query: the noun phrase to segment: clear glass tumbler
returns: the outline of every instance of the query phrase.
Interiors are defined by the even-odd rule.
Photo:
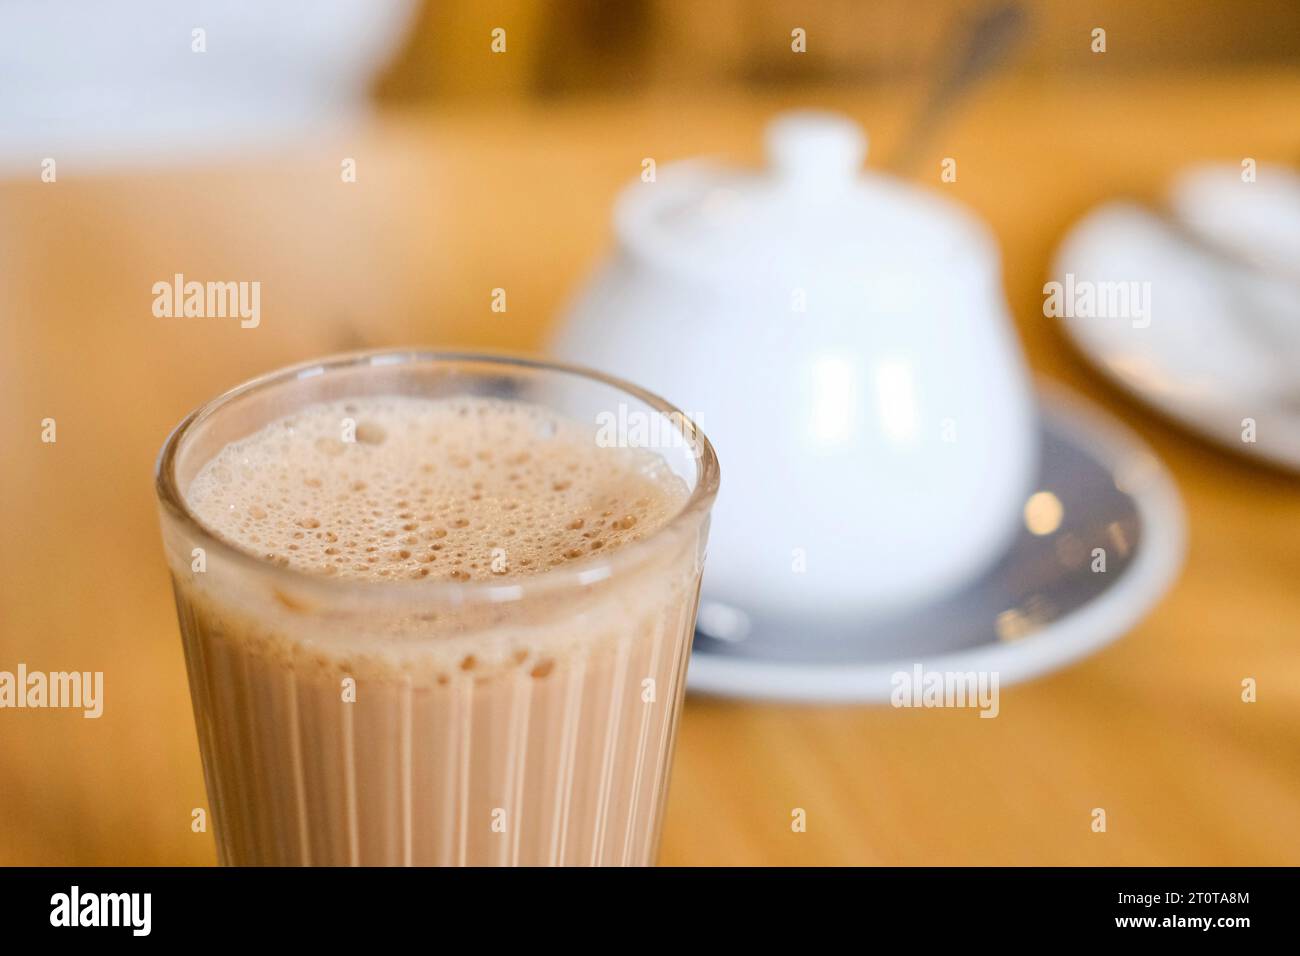
[[[674,407],[632,385],[586,370],[513,357],[386,351],[342,356],[289,368],[239,386],[190,414],[169,437],[159,457],[156,475],[165,549],[173,579],[195,716],[220,860],[233,865],[646,865],[655,861],[693,631],[711,506],[719,484],[718,463],[706,438]],[[235,548],[200,523],[185,504],[188,483],[223,447],[306,405],[355,397],[392,395],[442,397],[473,395],[536,403],[592,427],[593,438],[651,447],[686,484],[690,495],[674,518],[639,541],[529,576],[486,581],[410,580],[377,582],[320,575],[280,566]]]

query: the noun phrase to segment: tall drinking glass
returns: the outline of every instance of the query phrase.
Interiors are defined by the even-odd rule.
[[[517,358],[386,350],[331,358],[275,372],[236,388],[190,414],[169,437],[159,458],[156,477],[166,555],[172,574],[204,771],[221,863],[239,865],[647,865],[655,861],[695,617],[710,511],[720,476],[709,442],[681,413],[654,395],[595,372]],[[529,574],[462,580],[410,576],[380,580],[320,574],[254,553],[197,518],[188,493],[197,474],[227,446],[320,404],[390,398],[529,403],[573,423],[595,442],[640,448],[679,479],[685,491],[674,513],[640,538]],[[300,464],[289,457],[280,466],[289,475]]]

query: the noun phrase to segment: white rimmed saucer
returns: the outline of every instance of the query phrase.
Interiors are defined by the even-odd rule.
[[[1084,357],[1120,386],[1182,426],[1242,454],[1300,472],[1300,250],[1300,173],[1283,167],[1261,165],[1258,181],[1243,182],[1240,167],[1232,164],[1193,165],[1173,180],[1166,214],[1122,199],[1098,206],[1070,228],[1055,255],[1051,276],[1064,292],[1057,321]]]
[[[1169,588],[1183,562],[1184,542],[1183,510],[1172,480],[1154,454],[1117,422],[1051,386],[1041,400],[1042,455],[1034,495],[1023,527],[1000,559],[977,579],[941,601],[860,624],[839,634],[807,634],[797,621],[749,620],[741,610],[702,604],[689,674],[690,690],[729,697],[826,702],[882,702],[890,699],[893,675],[919,664],[929,671],[996,671],[1000,687],[1048,673],[1096,651],[1129,630]],[[1105,571],[1097,571],[1097,548],[1105,550]]]

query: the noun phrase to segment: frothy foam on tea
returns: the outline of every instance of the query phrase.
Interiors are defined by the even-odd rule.
[[[466,581],[526,575],[616,549],[663,526],[682,506],[688,490],[657,454],[629,449],[599,447],[591,430],[534,404],[482,398],[433,399],[376,397],[313,405],[227,446],[194,477],[185,497],[201,522],[239,548],[281,565],[329,575],[379,580],[435,578]]]

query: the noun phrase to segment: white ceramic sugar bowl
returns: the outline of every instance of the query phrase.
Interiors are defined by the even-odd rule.
[[[655,181],[630,184],[615,206],[617,249],[577,300],[553,345],[560,357],[615,373],[659,393],[695,418],[717,449],[724,476],[713,519],[704,589],[706,604],[735,608],[739,622],[760,615],[804,622],[792,639],[816,636],[822,623],[850,621],[943,594],[978,572],[1011,540],[1033,478],[1037,454],[1035,409],[1025,367],[1006,312],[997,248],[984,225],[949,200],[881,175],[859,175],[866,148],[863,133],[848,120],[819,112],[779,116],[767,130],[768,170],[751,173],[693,161],[661,167]]]

